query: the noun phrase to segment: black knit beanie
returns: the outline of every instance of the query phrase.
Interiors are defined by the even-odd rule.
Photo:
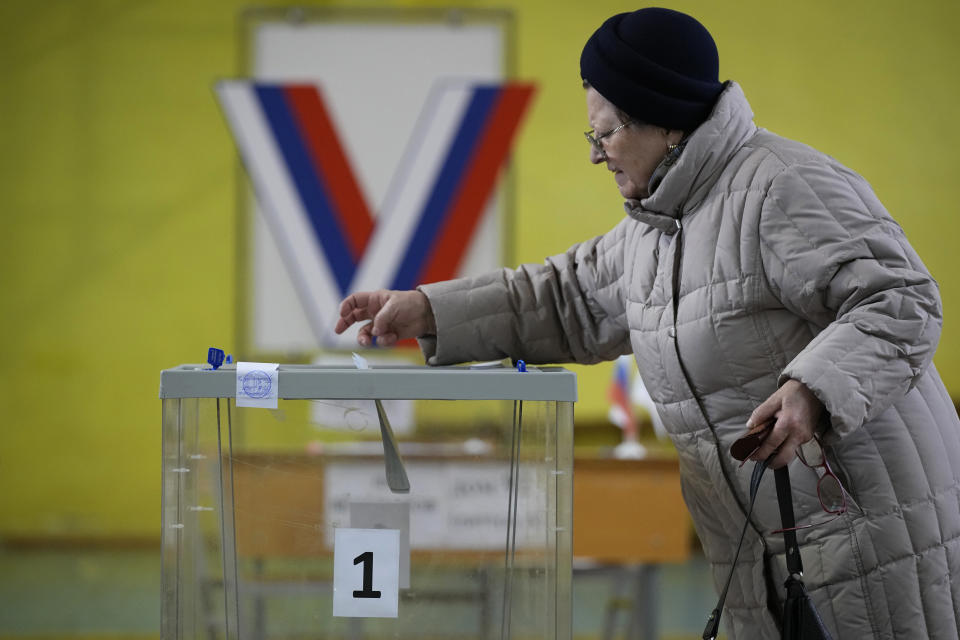
[[[708,117],[724,85],[718,81],[718,52],[713,39],[705,27],[692,17],[673,10],[661,8],[645,8],[633,12],[614,15],[603,23],[588,40],[581,54],[581,77],[619,109],[644,123],[691,132]]]

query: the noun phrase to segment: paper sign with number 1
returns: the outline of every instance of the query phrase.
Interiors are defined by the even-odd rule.
[[[398,617],[400,531],[395,529],[366,529],[336,528],[334,543],[334,575],[333,616],[346,617]]]

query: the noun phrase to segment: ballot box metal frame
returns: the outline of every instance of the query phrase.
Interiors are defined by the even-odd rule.
[[[203,638],[263,638],[242,619],[238,581],[232,416],[236,414],[237,371],[234,367],[214,370],[202,365],[183,365],[161,372],[160,395],[163,406],[161,526],[161,637],[165,640]],[[546,427],[536,445],[537,467],[547,479],[542,488],[544,509],[537,570],[537,601],[545,603],[540,612],[519,612],[537,620],[537,630],[532,636],[527,618],[523,634],[511,635],[511,585],[521,570],[511,566],[516,543],[517,513],[504,533],[503,568],[502,606],[498,610],[499,621],[473,636],[480,639],[520,637],[569,640],[572,634],[572,538],[573,406],[577,394],[575,373],[557,367],[531,368],[524,372],[502,365],[490,367],[444,367],[390,366],[361,370],[344,366],[279,365],[278,396],[282,400],[472,400],[513,402],[513,455],[519,450],[517,411],[543,404]],[[199,577],[211,542],[200,542],[200,520],[218,530],[217,566],[203,568],[204,575],[213,574],[216,594]],[[520,481],[521,458],[510,457],[511,497]],[[349,634],[324,636],[349,638],[382,637],[363,634],[355,624]],[[489,603],[483,603],[481,617],[489,612]],[[205,492],[211,497],[205,504],[199,496]],[[219,605],[210,607],[213,597]]]

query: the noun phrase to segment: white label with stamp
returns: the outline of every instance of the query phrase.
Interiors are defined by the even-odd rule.
[[[250,407],[276,409],[278,405],[278,363],[238,362],[236,366],[236,406],[241,407]]]
[[[336,528],[335,532],[334,551],[333,617],[398,617],[400,531],[395,529],[368,529]]]

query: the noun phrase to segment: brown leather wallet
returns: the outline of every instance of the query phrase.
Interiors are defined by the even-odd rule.
[[[768,421],[768,422],[752,427],[746,434],[742,436],[733,443],[730,448],[730,455],[739,461],[744,461],[759,448],[762,443],[772,430],[775,421]]]

